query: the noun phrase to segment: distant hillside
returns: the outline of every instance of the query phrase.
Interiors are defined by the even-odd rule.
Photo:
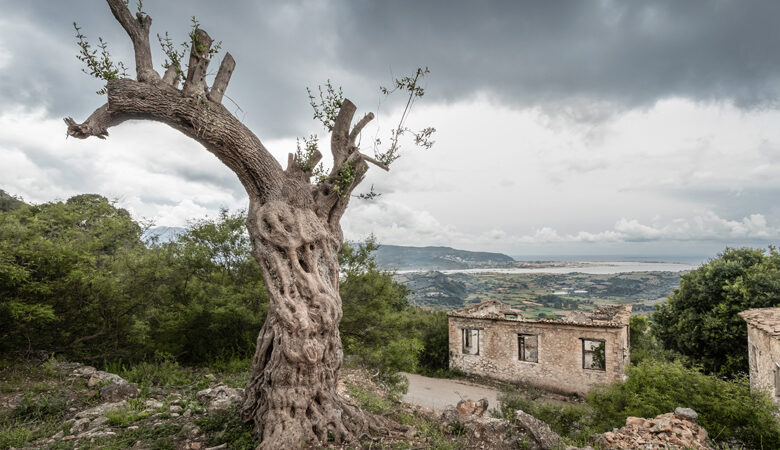
[[[381,244],[375,255],[375,259],[380,268],[402,270],[421,270],[425,271],[434,270],[463,269],[493,266],[509,266],[515,262],[513,258],[502,253],[476,252],[455,249],[448,247],[412,247]]]
[[[469,294],[468,288],[465,283],[457,279],[457,276],[449,276],[437,271],[420,272],[397,274],[394,277],[395,281],[403,284],[412,291],[410,298],[413,304],[420,306],[424,306],[450,308],[453,309],[463,307]]]
[[[9,211],[18,208],[26,204],[24,202],[17,198],[0,189],[0,211]]]

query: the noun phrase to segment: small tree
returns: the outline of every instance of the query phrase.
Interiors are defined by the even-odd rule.
[[[201,143],[236,174],[249,195],[247,226],[254,258],[258,261],[270,299],[266,321],[260,331],[242,413],[245,420],[254,422],[254,433],[262,448],[295,448],[306,442],[323,442],[330,438],[349,442],[371,431],[387,430],[389,424],[384,419],[366,414],[336,393],[337,380],[342,361],[342,347],[338,326],[342,316],[339,282],[338,253],[343,241],[340,222],[355,188],[361,183],[370,163],[385,169],[397,158],[398,138],[408,131],[418,145],[429,147],[432,127],[415,133],[403,125],[413,100],[424,93],[417,82],[427,71],[420,68],[413,76],[399,79],[384,93],[401,90],[410,96],[398,126],[392,131],[389,148],[370,157],[358,149],[358,137],[375,115],[368,113],[352,126],[356,106],[328,83],[325,91],[320,90],[318,99],[310,93],[315,115],[331,133],[332,170],[317,172],[321,157],[316,139],[304,140],[306,145],[290,156],[284,170],[253,133],[220,104],[236,63],[227,52],[210,87],[205,83],[206,70],[215,51],[212,38],[194,21],[186,70],[181,63],[185,53],[177,50],[167,36],[159,39],[168,58],[162,78],[153,68],[149,39],[151,19],[140,7],[134,15],[123,0],[106,0],[114,16],[127,32],[134,46],[136,79],[122,78],[123,66],[113,64],[103,41],[93,50],[77,27],[81,59],[87,66],[87,72],[108,82],[104,90],[109,100],[81,124],[67,117],[67,135],[82,139],[92,136],[104,139],[109,128],[129,119],[150,120],[165,123]]]
[[[681,353],[703,367],[708,373],[730,377],[748,373],[747,344],[747,326],[737,313],[748,309],[780,306],[780,256],[774,248],[770,248],[768,254],[761,250],[747,248],[727,249],[717,257],[693,271],[682,276],[680,286],[653,315],[653,331],[665,348]]]

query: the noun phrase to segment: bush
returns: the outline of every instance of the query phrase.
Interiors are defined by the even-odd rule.
[[[650,417],[673,411],[678,407],[690,407],[700,415],[698,421],[708,432],[711,440],[722,441],[734,438],[753,448],[766,448],[767,443],[780,442],[780,427],[774,415],[778,412],[778,407],[763,393],[750,392],[748,381],[744,378],[727,381],[704,374],[695,369],[688,368],[681,362],[664,362],[653,360],[646,360],[629,369],[627,382],[597,388],[588,395],[587,401],[594,411],[594,428],[604,431],[625,425],[627,416]]]
[[[653,315],[653,332],[665,348],[683,354],[702,367],[708,373],[729,377],[737,377],[748,373],[747,332],[745,322],[738,316],[739,312],[752,308],[760,308],[780,306],[780,253],[770,247],[768,252],[752,248],[727,249],[716,258],[695,270],[682,276],[680,286]]]
[[[509,391],[504,391],[498,398],[500,406],[499,415],[510,421],[515,421],[515,410],[521,410],[548,424],[551,429],[572,443],[585,444],[589,436],[594,433],[592,413],[591,409],[586,405],[566,404],[555,404],[539,400],[533,400],[524,395]]]

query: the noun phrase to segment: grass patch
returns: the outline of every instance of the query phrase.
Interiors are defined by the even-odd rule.
[[[200,381],[200,377],[193,369],[181,367],[177,362],[169,358],[165,358],[154,362],[141,362],[137,364],[129,366],[125,365],[120,361],[113,362],[105,364],[105,371],[115,373],[129,381],[136,383],[140,386],[174,387],[178,387],[190,385]]]
[[[22,447],[34,440],[53,434],[62,427],[62,423],[67,407],[67,402],[64,398],[57,396],[40,396],[36,398],[29,392],[16,408],[0,417],[0,448]]]
[[[251,425],[246,424],[241,421],[237,406],[226,410],[218,411],[211,415],[199,418],[194,423],[206,434],[208,439],[207,444],[210,447],[226,444],[229,449],[250,450],[254,449],[257,445],[251,434]]]
[[[414,412],[400,412],[396,418],[399,424],[413,426],[417,429],[418,435],[425,437],[427,448],[438,450],[458,450],[465,447],[462,437],[464,434],[465,430],[458,428],[449,428],[445,426],[437,419],[421,414]]]
[[[390,412],[393,406],[393,402],[363,387],[350,383],[346,383],[347,393],[358,402],[358,404],[362,409],[375,414],[384,414]]]
[[[107,425],[114,426],[125,427],[130,425],[151,415],[153,413],[143,410],[145,406],[142,400],[138,399],[130,399],[128,408],[123,408],[109,411],[104,415],[108,418]]]

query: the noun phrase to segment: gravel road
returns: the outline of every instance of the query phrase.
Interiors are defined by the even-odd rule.
[[[439,411],[450,405],[455,405],[462,399],[478,400],[482,398],[487,398],[490,410],[498,406],[497,398],[499,391],[495,389],[457,380],[431,378],[415,374],[403,373],[409,380],[408,393],[403,396],[403,401]]]

